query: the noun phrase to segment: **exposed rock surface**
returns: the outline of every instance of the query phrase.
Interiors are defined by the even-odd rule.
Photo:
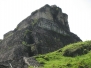
[[[38,67],[43,66],[39,64],[34,57],[23,57],[24,62],[29,66]]]
[[[28,63],[25,62],[24,57],[30,57],[38,54],[42,54],[54,51],[66,45],[67,44],[68,44],[72,43],[77,42],[82,40],[76,35],[70,32],[69,26],[68,23],[68,15],[62,12],[62,9],[56,6],[57,5],[48,6],[50,5],[46,5],[41,8],[35,11],[29,16],[21,22],[18,25],[14,30],[9,32],[4,35],[4,39],[0,42],[0,68],[7,68],[11,67],[16,68],[27,68],[26,65],[28,65],[29,61]]]

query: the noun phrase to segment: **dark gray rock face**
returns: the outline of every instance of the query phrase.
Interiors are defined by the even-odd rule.
[[[38,10],[35,11],[29,16],[21,22],[18,25],[14,30],[9,32],[4,35],[4,39],[0,42],[0,68],[27,68],[27,67],[29,64],[25,62],[24,57],[31,57],[38,54],[42,54],[54,51],[68,44],[80,41],[82,40],[76,35],[70,32],[69,26],[68,23],[68,15],[62,12],[62,9],[56,6],[57,5],[48,6],[50,5],[46,5],[44,6]]]

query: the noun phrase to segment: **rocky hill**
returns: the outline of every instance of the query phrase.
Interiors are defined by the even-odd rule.
[[[32,63],[30,63],[26,60],[28,59],[29,61],[29,59],[35,61],[33,62],[39,65],[34,59],[33,57],[32,59],[32,56],[40,54],[43,54],[54,51],[65,46],[65,45],[76,42],[81,41],[81,39],[76,35],[71,32],[70,33],[70,29],[68,23],[68,16],[67,14],[62,12],[62,9],[58,7],[55,5],[49,6],[51,5],[46,5],[37,10],[31,13],[31,15],[29,16],[18,24],[18,25],[14,30],[9,32],[5,34],[4,35],[4,39],[2,40],[0,40],[0,68],[28,68],[26,67]]]

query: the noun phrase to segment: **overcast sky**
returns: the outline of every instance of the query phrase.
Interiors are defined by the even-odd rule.
[[[71,32],[72,32],[78,35],[83,41],[87,40],[91,40],[91,28],[90,30],[91,26],[91,0],[0,0],[0,39],[2,39],[4,34],[9,31],[14,29],[19,23],[20,22],[24,19],[32,13],[30,12],[36,11],[34,10],[38,9],[46,4],[53,5],[55,4],[56,5],[60,7],[60,9],[61,7],[63,12],[68,14],[68,20]]]

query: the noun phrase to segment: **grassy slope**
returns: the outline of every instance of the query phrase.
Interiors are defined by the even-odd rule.
[[[84,42],[80,42],[73,44],[68,45],[54,52],[42,55],[36,56],[35,57],[38,62],[44,66],[41,68],[91,68],[91,50],[90,52],[91,48],[91,41],[86,41]]]

